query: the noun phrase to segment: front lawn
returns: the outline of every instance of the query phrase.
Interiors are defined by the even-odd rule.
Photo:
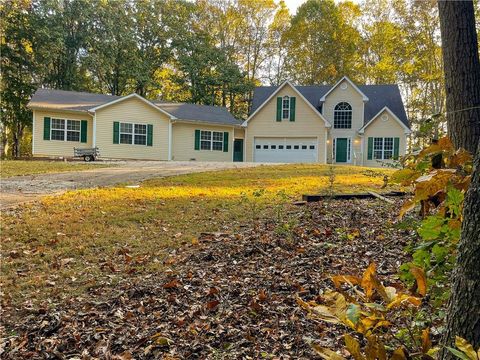
[[[4,178],[16,176],[31,175],[47,173],[67,172],[72,171],[78,171],[110,166],[112,165],[94,163],[74,162],[53,161],[35,160],[2,160],[0,163],[0,170],[1,178]]]
[[[12,305],[23,307],[49,306],[74,296],[83,296],[92,290],[113,287],[120,282],[135,276],[145,277],[170,268],[169,259],[179,246],[196,242],[202,233],[223,232],[233,234],[246,226],[250,226],[258,219],[274,219],[281,226],[294,226],[288,217],[291,206],[283,204],[300,199],[302,194],[330,191],[341,192],[358,192],[370,189],[380,192],[384,174],[389,174],[391,170],[378,169],[373,171],[365,168],[342,166],[334,167],[333,189],[329,189],[330,167],[320,165],[286,165],[282,166],[264,166],[253,168],[193,174],[146,181],[138,188],[119,187],[72,191],[59,196],[46,197],[39,203],[25,205],[22,209],[4,213],[2,221],[1,277],[4,311],[13,316]]]

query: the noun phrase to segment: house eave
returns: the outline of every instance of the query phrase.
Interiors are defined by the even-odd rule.
[[[177,119],[172,120],[172,124],[179,123],[201,124],[212,126],[232,127],[241,128],[243,124],[236,124],[224,123],[212,122],[201,120],[187,119],[175,118]]]

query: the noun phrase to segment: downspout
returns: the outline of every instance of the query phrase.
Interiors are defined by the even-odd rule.
[[[32,157],[35,153],[35,110],[33,110],[32,113]]]
[[[171,161],[172,159],[172,134],[173,130],[172,125],[172,121],[173,120],[169,119],[168,132],[168,161]]]
[[[97,127],[96,118],[96,112],[94,112],[93,121],[93,125],[92,142],[92,147],[95,148],[96,146],[96,125]]]
[[[243,148],[244,156],[244,161],[248,163],[246,150],[247,148],[247,139],[248,141],[247,132],[247,127],[245,127],[244,130],[244,144]],[[252,163],[253,161],[253,152],[252,154]]]
[[[324,163],[327,164],[328,160],[327,154],[328,152],[328,128],[325,128],[325,138],[324,145],[325,149],[324,154]]]
[[[361,137],[361,155],[362,153],[361,162],[361,166],[364,166],[364,140],[365,136],[363,134]]]
[[[233,125],[232,130],[233,128],[232,139],[231,149],[232,151],[232,162],[234,162],[234,150],[235,134],[235,128]]]

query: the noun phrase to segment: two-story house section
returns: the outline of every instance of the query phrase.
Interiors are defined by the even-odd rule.
[[[245,131],[245,161],[264,162],[311,162],[379,166],[383,163],[392,161],[405,153],[407,136],[411,133],[398,85],[356,85],[348,77],[344,77],[333,86],[296,86],[288,81],[279,86],[257,87],[254,92],[251,114],[243,124]]]

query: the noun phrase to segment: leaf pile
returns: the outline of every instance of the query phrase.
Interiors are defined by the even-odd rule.
[[[411,238],[412,231],[393,226],[400,204],[388,205],[377,200],[352,200],[287,207],[288,219],[271,219],[244,226],[242,231],[233,233],[202,234],[187,246],[172,252],[165,262],[164,272],[142,277],[136,276],[125,278],[113,288],[98,289],[60,304],[33,309],[19,309],[21,315],[5,317],[2,321],[5,333],[0,349],[0,356],[5,359],[31,358],[64,359],[83,359],[96,358],[119,359],[291,358],[316,358],[309,343],[314,339],[319,346],[341,349],[342,325],[329,324],[311,319],[297,304],[296,299],[314,300],[332,285],[329,276],[333,274],[359,274],[373,261],[377,262],[379,278],[386,284],[396,281],[396,268],[406,260],[402,249]]]

